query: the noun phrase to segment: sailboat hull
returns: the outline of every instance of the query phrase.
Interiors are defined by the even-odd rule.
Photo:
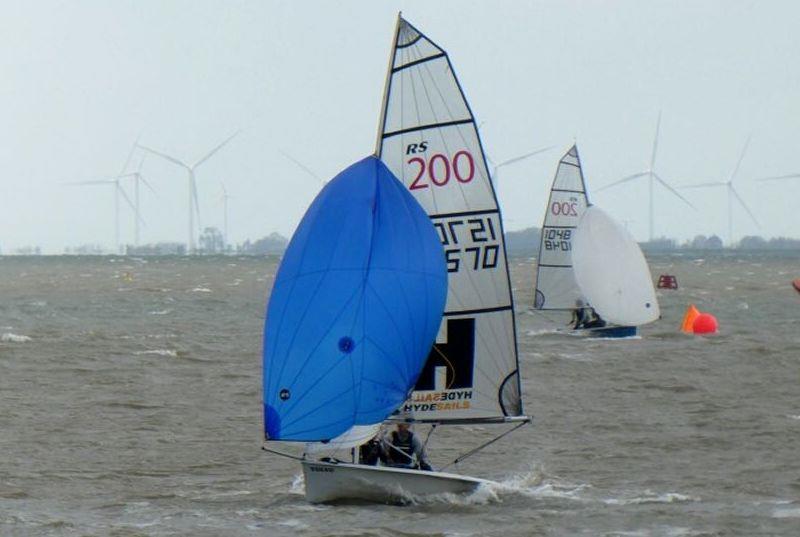
[[[588,329],[589,337],[608,338],[619,338],[632,337],[637,335],[637,326],[610,326],[606,327]]]
[[[444,494],[452,494],[461,495],[473,492],[482,485],[492,484],[493,482],[476,478],[447,473],[388,467],[311,461],[303,461],[302,465],[304,474],[306,497],[311,503],[325,503],[357,500],[376,503],[401,504],[417,499]]]

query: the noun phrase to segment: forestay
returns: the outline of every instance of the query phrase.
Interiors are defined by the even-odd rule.
[[[405,185],[427,212],[433,222],[445,251],[449,281],[445,316],[434,346],[412,395],[398,411],[397,417],[416,421],[448,422],[468,421],[500,421],[522,414],[513,308],[504,242],[502,221],[473,116],[445,51],[403,19],[399,18],[388,72],[376,153]]]
[[[660,314],[650,271],[645,259],[636,241],[630,233],[599,208],[592,206],[587,209],[579,222],[573,240],[573,262],[576,280],[592,307],[609,323],[626,326],[636,326],[655,321]]]
[[[407,397],[420,374],[440,324],[447,293],[447,275],[439,239],[424,210],[379,159],[371,156],[346,169],[324,187],[304,216],[285,253],[270,296],[265,327],[263,365],[263,397],[265,436],[266,440],[321,441],[361,442],[373,435],[377,428]]]
[[[586,188],[577,148],[574,144],[560,161],[554,178],[542,227],[537,267],[534,307],[543,310],[553,310],[574,309],[578,300],[585,300],[575,279],[572,260],[573,240],[576,227],[588,204]]]

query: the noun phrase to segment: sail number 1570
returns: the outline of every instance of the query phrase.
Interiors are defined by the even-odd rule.
[[[436,152],[427,159],[419,156],[414,156],[408,160],[407,164],[417,167],[415,179],[408,188],[411,190],[425,189],[432,186],[441,187],[446,185],[453,179],[461,183],[469,183],[475,176],[475,160],[469,151],[461,150],[451,156]]]

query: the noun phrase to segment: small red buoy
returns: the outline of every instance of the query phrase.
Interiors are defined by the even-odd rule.
[[[693,333],[698,334],[712,334],[717,332],[718,326],[717,320],[711,313],[700,313],[695,319],[693,323]]]
[[[793,280],[792,284],[796,291],[798,291],[800,294],[800,278],[798,278]]]
[[[675,290],[678,289],[678,285],[676,277],[674,275],[662,274],[659,278],[657,285],[657,288],[662,289],[671,289]]]

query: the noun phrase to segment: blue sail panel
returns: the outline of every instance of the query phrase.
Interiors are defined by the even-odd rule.
[[[270,296],[264,335],[263,377],[265,436],[266,440],[321,441],[332,439],[354,426],[380,423],[405,401],[420,374],[439,328],[447,294],[447,275],[442,246],[433,225],[416,200],[379,159],[370,156],[344,170],[324,187],[304,216],[285,253]]]

